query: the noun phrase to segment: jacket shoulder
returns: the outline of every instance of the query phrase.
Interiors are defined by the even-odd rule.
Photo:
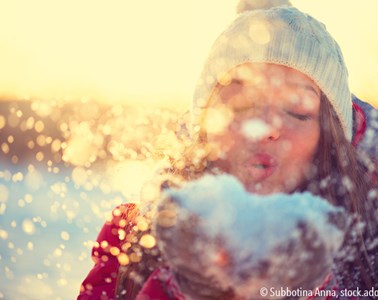
[[[94,265],[82,283],[78,300],[95,300],[104,298],[108,299],[112,299],[115,292],[117,276],[122,256],[118,256],[122,253],[122,245],[127,235],[135,224],[135,220],[139,213],[139,211],[136,204],[126,203],[115,207],[112,212],[111,219],[106,222],[99,233],[92,249],[92,257]]]
[[[378,110],[370,104],[359,99],[353,95],[353,102],[356,107],[357,105],[359,109],[363,114],[363,134],[357,146],[357,148],[367,153],[372,157],[378,157],[378,146],[377,142],[378,138]],[[360,122],[356,122],[357,118],[355,116],[355,128],[354,132],[357,133],[359,129],[356,123],[362,123]],[[356,115],[356,108],[355,113]]]

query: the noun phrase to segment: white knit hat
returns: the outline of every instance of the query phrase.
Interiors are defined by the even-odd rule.
[[[227,72],[238,65],[249,62],[264,63],[274,63],[290,67],[304,73],[314,81],[328,98],[341,122],[346,137],[350,142],[352,135],[352,101],[348,83],[348,72],[340,49],[337,43],[330,35],[323,24],[306,14],[291,6],[281,6],[269,8],[243,12],[218,38],[211,49],[210,54],[204,66],[201,76],[194,93],[192,112],[192,126],[194,137],[200,132],[199,119],[208,101],[209,96],[219,80]]]

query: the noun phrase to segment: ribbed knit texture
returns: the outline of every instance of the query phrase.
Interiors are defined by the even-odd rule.
[[[352,101],[348,83],[348,72],[339,46],[327,31],[324,25],[308,15],[301,12],[296,8],[288,6],[281,6],[263,10],[247,11],[239,16],[216,40],[205,63],[199,82],[195,90],[192,111],[193,134],[196,135],[200,130],[199,119],[213,89],[224,74],[240,64],[247,63],[275,63],[293,68],[305,74],[315,82],[330,101],[339,118],[347,138],[350,142],[352,135]]]

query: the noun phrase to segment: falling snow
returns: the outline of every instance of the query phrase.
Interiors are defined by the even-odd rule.
[[[76,104],[63,101],[2,101],[0,113],[0,250],[0,299],[53,299],[57,300],[74,299],[78,293],[81,282],[91,267],[90,251],[100,228],[113,208],[123,202],[139,200],[139,190],[144,182],[169,155],[180,155],[169,149],[182,149],[172,134],[181,113],[167,109],[143,107],[136,108],[123,105],[107,105],[84,99]],[[155,243],[154,236],[145,235],[140,242],[144,247],[152,247]],[[120,257],[121,263],[125,263],[125,258]]]

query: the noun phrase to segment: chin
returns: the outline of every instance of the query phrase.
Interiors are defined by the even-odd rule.
[[[251,193],[259,195],[268,195],[276,193],[285,193],[285,191],[283,191],[283,189],[276,187],[265,186],[262,184],[253,184],[248,186],[247,185],[246,190],[250,193]]]
[[[259,195],[268,195],[272,194],[281,193],[290,194],[294,192],[298,189],[298,185],[293,182],[289,185],[290,184],[273,185],[266,182],[263,182],[259,183],[248,183],[244,184],[245,188],[247,192]]]

